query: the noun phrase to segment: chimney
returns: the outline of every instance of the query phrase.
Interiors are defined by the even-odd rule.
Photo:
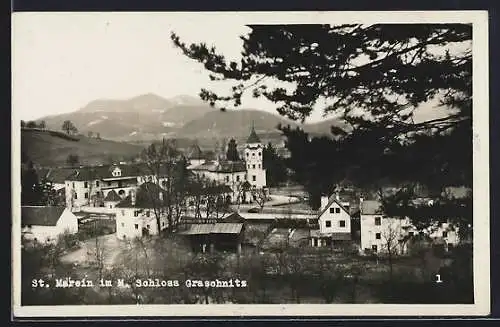
[[[337,191],[335,196],[337,201],[340,201],[340,196],[338,192]]]
[[[162,201],[163,201],[163,194],[160,190],[159,195],[159,200]]]
[[[136,194],[135,190],[131,190],[130,194],[131,200],[131,205],[134,206],[135,206],[136,202]]]
[[[325,195],[321,196],[321,205],[320,209],[323,210],[325,207],[326,209],[326,205],[328,204],[328,196],[323,196]]]

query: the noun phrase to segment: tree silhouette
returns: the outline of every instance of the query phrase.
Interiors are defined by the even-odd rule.
[[[239,156],[235,139],[232,138],[229,142],[227,147],[226,158],[227,160],[232,161],[237,161],[239,160]]]
[[[77,166],[79,163],[79,156],[76,154],[69,154],[66,160],[66,163],[71,166]]]
[[[267,146],[263,150],[263,167],[266,169],[267,183],[270,186],[276,186],[286,181],[287,177],[286,167],[284,159],[277,154],[276,150],[270,141]]]
[[[204,44],[185,44],[175,32],[171,34],[172,41],[186,56],[204,65],[213,81],[229,81],[233,83],[229,96],[222,96],[206,89],[200,90],[200,97],[214,106],[218,106],[223,110],[228,106],[239,107],[245,94],[264,98],[276,104],[278,113],[290,119],[304,121],[315,110],[322,110],[324,116],[337,117],[346,127],[331,127],[332,138],[311,137],[302,130],[282,127],[291,156],[287,161],[295,180],[305,185],[310,195],[310,201],[317,205],[320,194],[329,192],[334,184],[352,180],[357,186],[376,188],[385,183],[403,185],[409,182],[420,182],[438,190],[447,185],[472,185],[472,26],[468,24],[376,24],[370,25],[347,24],[343,25],[251,25],[249,34],[241,37],[243,44],[241,61],[229,61],[213,47]],[[434,102],[444,109],[444,117],[415,121],[415,111]]]
[[[76,133],[78,131],[76,127],[74,125],[70,120],[65,120],[62,125],[62,130],[64,131],[68,134],[72,133]]]
[[[26,125],[27,128],[36,128],[37,126],[36,122],[34,121],[28,121]]]

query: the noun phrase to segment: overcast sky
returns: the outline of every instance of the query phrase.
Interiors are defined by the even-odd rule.
[[[249,32],[238,13],[219,15],[148,13],[21,13],[13,16],[13,107],[20,119],[28,120],[50,115],[74,111],[97,99],[125,99],[147,93],[154,93],[166,98],[178,95],[197,95],[203,86],[221,93],[227,92],[227,86],[210,82],[207,73],[200,64],[183,56],[170,40],[170,32],[174,31],[187,42],[204,42],[215,45],[219,51],[231,59],[239,58],[242,42],[238,37]],[[243,101],[242,107],[260,109],[275,112],[275,105],[261,99],[254,99],[250,96]],[[311,120],[321,119],[321,112],[316,110]]]

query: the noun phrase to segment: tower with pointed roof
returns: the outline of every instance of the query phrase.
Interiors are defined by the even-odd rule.
[[[261,188],[266,186],[266,171],[263,165],[263,151],[264,147],[262,143],[255,130],[254,124],[252,121],[252,126],[250,134],[247,140],[244,152],[247,171],[247,180],[251,185],[256,187]]]

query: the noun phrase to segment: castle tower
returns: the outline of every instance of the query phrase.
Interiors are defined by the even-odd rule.
[[[263,165],[263,146],[260,140],[255,131],[254,125],[252,122],[252,127],[250,135],[247,140],[244,153],[245,153],[245,157],[247,172],[247,179],[250,184],[258,188],[266,187],[266,171]]]

